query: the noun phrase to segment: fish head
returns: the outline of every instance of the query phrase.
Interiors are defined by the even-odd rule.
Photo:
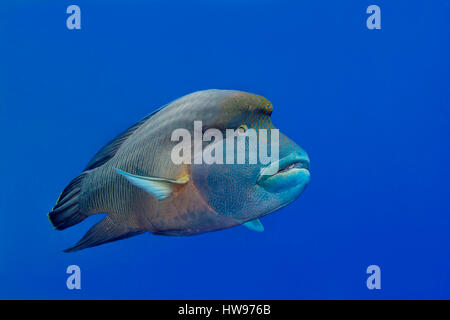
[[[213,122],[210,116],[208,126],[218,128],[223,134],[223,140],[217,139],[203,145],[203,155],[223,152],[222,162],[205,162],[192,164],[191,171],[194,184],[210,207],[219,214],[232,217],[241,222],[252,220],[270,213],[294,201],[304,191],[310,180],[309,165],[309,158],[306,152],[292,140],[283,134],[271,122],[272,104],[262,96],[241,92],[232,92],[219,103],[218,115]],[[269,157],[265,159],[260,154],[265,152]],[[227,135],[228,131],[234,131],[234,135]],[[257,140],[257,147],[253,146]]]

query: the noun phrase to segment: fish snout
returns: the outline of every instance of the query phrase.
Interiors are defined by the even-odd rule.
[[[293,189],[301,189],[301,192],[306,187],[310,179],[310,161],[308,155],[302,150],[292,153],[285,157],[276,161],[271,162],[270,164],[262,168],[257,180],[257,184],[264,188],[266,190],[273,193],[278,193]]]

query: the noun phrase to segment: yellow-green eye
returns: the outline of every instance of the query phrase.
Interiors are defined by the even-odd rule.
[[[243,124],[239,126],[237,130],[238,133],[241,134],[245,133],[248,129],[247,125]]]

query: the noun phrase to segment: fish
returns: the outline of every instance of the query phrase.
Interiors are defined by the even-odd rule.
[[[240,225],[259,232],[264,230],[260,218],[291,203],[301,195],[310,181],[310,161],[306,152],[292,140],[280,132],[271,121],[273,106],[271,102],[262,96],[238,90],[209,89],[195,92],[177,99],[150,114],[113,139],[97,152],[81,173],[64,188],[48,217],[55,230],[63,230],[78,224],[93,215],[102,213],[107,215],[96,224],[74,245],[63,251],[72,252],[127,238],[148,232],[156,235],[177,236],[186,236],[221,230]],[[174,151],[181,141],[173,138],[177,128],[196,136],[195,121],[202,124],[201,135],[212,129],[223,134],[223,138],[202,139],[200,145],[187,147],[183,156],[185,161],[180,163],[173,160]],[[266,139],[268,144],[257,147],[276,151],[277,157],[264,161],[249,161],[256,151],[251,145],[246,133],[252,131],[259,139],[264,134],[271,137],[277,136],[278,140]],[[199,155],[212,150],[218,155],[222,151],[223,157],[234,161],[217,162],[197,161]],[[239,152],[234,149],[227,149],[229,141],[243,139],[245,148],[245,162],[236,161]],[[232,128],[234,135],[226,136]]]

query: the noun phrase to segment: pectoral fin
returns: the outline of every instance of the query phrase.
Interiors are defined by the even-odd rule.
[[[163,178],[150,177],[135,175],[126,172],[116,168],[116,172],[117,172],[123,176],[132,184],[144,190],[158,199],[161,200],[168,198],[173,192],[176,185],[181,185],[187,183],[189,179],[186,175],[181,178],[176,180],[167,179]]]
[[[263,232],[264,231],[264,227],[258,218],[253,220],[249,221],[243,224],[246,227],[251,230],[259,232]]]

